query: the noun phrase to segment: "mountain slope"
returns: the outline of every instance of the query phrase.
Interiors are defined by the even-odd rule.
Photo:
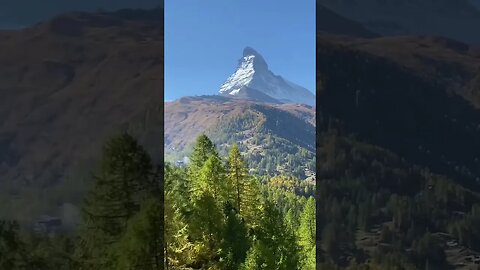
[[[205,133],[214,141],[221,151],[226,151],[229,145],[237,142],[243,152],[247,155],[250,162],[250,167],[256,170],[259,175],[285,173],[304,178],[314,172],[314,164],[315,110],[309,106],[297,104],[272,104],[219,96],[201,96],[199,97],[184,97],[176,101],[165,103],[165,148],[166,152],[180,157],[189,151],[189,148],[199,134]],[[311,172],[305,175],[305,168]]]
[[[335,12],[349,19],[359,22],[372,31],[384,35],[399,35],[414,34],[444,36],[472,44],[480,44],[480,28],[475,26],[480,25],[480,10],[473,5],[469,0],[462,0],[454,1],[448,0],[432,1],[428,0],[410,1],[386,0],[382,1],[372,0],[359,1],[359,0],[340,1],[336,0],[319,0],[317,3],[325,6]]]
[[[261,100],[261,94],[267,95],[261,101],[268,102],[302,103],[303,104],[314,105],[315,101],[315,96],[310,91],[283,78],[275,75],[270,71],[266,62],[260,54],[250,47],[246,47],[243,52],[243,56],[240,60],[236,70],[226,81],[220,88],[219,93],[224,96],[229,96],[238,97],[256,100]]]
[[[317,144],[317,161],[320,204],[317,209],[318,229],[323,237],[318,243],[322,248],[317,262],[332,260],[338,265],[347,266],[355,257],[357,263],[372,263],[384,270],[394,266],[403,269],[425,269],[427,264],[432,269],[474,269],[480,254],[479,239],[480,171],[480,112],[478,98],[479,55],[477,48],[447,38],[410,36],[363,39],[317,33],[317,83],[318,87]],[[328,251],[326,239],[335,239],[334,246]]]
[[[443,85],[450,92],[455,93],[461,96],[471,103],[478,107],[480,106],[480,86],[478,82],[480,74],[480,47],[476,46],[472,46],[458,41],[447,38],[427,36],[406,36],[377,38],[368,40],[354,38],[350,38],[320,35],[318,40],[322,44],[329,43],[343,46],[347,49],[366,53],[396,64],[400,67],[404,68],[425,80]]]
[[[464,91],[459,85],[468,86],[478,67],[474,55],[470,56],[466,53],[460,53],[444,47],[441,43],[432,42],[434,48],[409,50],[408,43],[422,44],[425,40],[410,38],[404,46],[399,45],[401,54],[391,47],[391,43],[384,40],[353,42],[346,44],[342,41],[333,45],[331,37],[317,45],[317,70],[324,86],[321,92],[319,106],[321,111],[341,120],[345,123],[345,129],[357,133],[372,142],[391,149],[405,157],[411,158],[417,163],[434,167],[442,173],[455,174],[474,186],[480,174],[478,163],[475,159],[480,148],[480,111],[474,104],[478,104],[473,96],[463,95]],[[420,62],[424,59],[436,59],[438,65],[418,64],[408,65],[410,59],[415,59]],[[455,81],[451,84],[445,83],[438,78],[451,79],[447,76],[455,76],[461,83]],[[462,59],[457,66],[449,59]],[[445,69],[444,65],[450,66],[451,70]],[[445,58],[435,56],[445,54]],[[402,42],[397,38],[397,45]],[[457,166],[465,169],[456,169]]]
[[[151,115],[161,111],[163,76],[163,9],[149,11],[135,10],[125,10],[109,13],[70,13],[20,31],[0,32],[0,182],[3,197],[16,198],[16,202],[12,204],[4,203],[3,207],[12,207],[23,210],[2,209],[1,214],[9,213],[16,214],[19,219],[34,218],[40,209],[31,211],[31,207],[48,208],[38,202],[47,202],[51,206],[78,199],[85,183],[69,180],[79,175],[88,175],[94,162],[91,156],[96,156],[106,138],[121,129],[136,125],[131,129],[140,137],[152,143],[151,138],[156,136],[156,140],[148,149],[161,149],[161,129],[145,129],[143,125],[161,126],[163,119]],[[58,189],[68,180],[72,188],[61,193]],[[43,188],[42,194],[34,192]],[[25,198],[27,190],[30,198]],[[69,198],[70,194],[78,194]]]
[[[334,12],[328,8],[322,5],[317,1],[316,8],[316,28],[317,32],[323,32],[354,37],[371,38],[380,36],[378,34],[374,33],[366,28],[360,23],[350,20]]]

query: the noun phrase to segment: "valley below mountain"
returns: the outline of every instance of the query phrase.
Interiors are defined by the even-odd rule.
[[[233,143],[237,143],[249,162],[250,168],[260,175],[269,175],[290,174],[303,179],[314,176],[315,170],[315,109],[307,105],[297,104],[281,104],[254,102],[248,100],[218,96],[199,96],[195,97],[183,97],[176,101],[165,103],[165,147],[166,155],[178,160],[190,152],[192,144],[198,135],[205,133],[218,147],[223,154]]]

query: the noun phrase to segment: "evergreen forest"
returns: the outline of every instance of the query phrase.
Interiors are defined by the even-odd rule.
[[[0,269],[36,269],[81,270],[88,269],[143,270],[172,269],[315,269],[316,231],[314,185],[290,176],[258,177],[249,173],[246,161],[235,144],[231,146],[228,156],[220,157],[213,142],[204,134],[197,138],[188,165],[180,167],[169,164],[162,166],[155,165],[146,150],[127,132],[113,137],[104,145],[100,162],[91,176],[93,184],[82,206],[82,224],[76,231],[65,234],[40,234],[24,230],[14,221],[0,221]]]

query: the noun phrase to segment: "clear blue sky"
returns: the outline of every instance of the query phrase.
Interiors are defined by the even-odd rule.
[[[221,85],[235,69],[242,54],[244,47],[251,46],[264,56],[271,70],[276,74],[305,87],[311,91],[315,92],[315,0],[310,0],[165,0],[165,100],[172,100],[185,96],[212,94],[217,94]]]

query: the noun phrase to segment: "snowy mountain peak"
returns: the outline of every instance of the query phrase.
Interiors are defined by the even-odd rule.
[[[239,60],[241,62],[245,61],[250,62],[252,62],[252,65],[254,65],[255,69],[264,69],[268,70],[268,66],[266,62],[262,56],[256,51],[252,48],[250,47],[246,47],[243,52],[243,58]]]
[[[243,51],[243,55],[244,57],[249,56],[261,56],[256,50],[252,48],[247,46],[248,47],[245,47]]]
[[[286,80],[281,77],[274,74],[269,70],[268,65],[263,57],[257,51],[250,47],[246,47],[243,52],[243,56],[240,60],[236,70],[226,81],[220,88],[220,95],[240,98],[251,99],[258,101],[268,102],[289,103],[298,103],[311,105],[315,105],[315,97],[313,93],[302,87]]]

